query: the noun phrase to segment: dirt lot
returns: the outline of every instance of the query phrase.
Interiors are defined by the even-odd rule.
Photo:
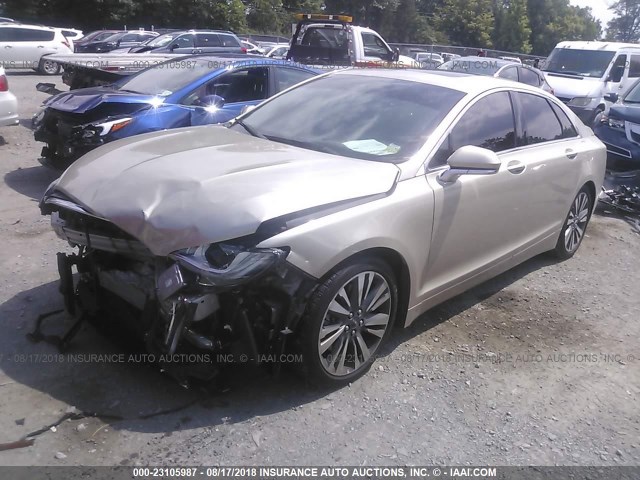
[[[230,392],[208,394],[183,388],[145,363],[90,361],[90,353],[111,354],[124,352],[122,345],[110,341],[87,326],[74,341],[68,357],[58,357],[56,348],[46,343],[30,343],[26,338],[38,314],[63,306],[57,290],[55,254],[66,246],[53,234],[37,207],[38,199],[55,175],[37,163],[40,148],[26,125],[46,95],[35,91],[36,82],[53,80],[30,73],[12,73],[9,78],[11,90],[19,97],[23,126],[0,128],[0,245],[0,443],[10,442],[55,423],[67,413],[78,414],[36,436],[34,446],[0,452],[0,465],[119,465],[153,464],[386,465],[473,464],[524,465],[640,465],[640,299],[640,235],[634,223],[602,212],[594,217],[578,255],[560,264],[541,256],[431,311],[406,331],[398,331],[369,374],[351,386],[331,392],[310,389],[299,376],[286,372],[276,381],[264,373],[237,371],[232,376]],[[48,323],[48,332],[61,331],[65,317],[58,315]]]

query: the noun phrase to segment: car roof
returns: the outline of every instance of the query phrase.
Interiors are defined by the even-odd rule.
[[[212,63],[219,62],[220,66],[231,67],[236,67],[258,65],[286,65],[291,67],[303,69],[320,73],[327,72],[323,70],[310,66],[301,64],[282,59],[276,59],[269,57],[258,55],[251,55],[235,53],[216,53],[214,54],[201,54],[182,56],[174,59],[170,59],[162,63],[179,62],[191,59],[201,59]]]
[[[464,73],[441,70],[424,70],[397,68],[395,69],[368,69],[359,68],[342,70],[333,73],[339,75],[351,75],[368,76],[386,78],[390,78],[434,85],[448,88],[472,95],[478,94],[490,89],[495,88],[523,89],[539,94],[542,92],[539,88],[510,80],[487,76],[475,75]]]
[[[592,50],[615,51],[626,48],[629,49],[640,50],[640,45],[636,44],[615,42],[582,41],[565,41],[557,44],[556,48],[563,48],[581,50]]]
[[[42,25],[24,24],[19,22],[7,22],[5,23],[0,23],[0,27],[6,27],[21,28],[32,29],[52,31],[57,31],[61,29]]]

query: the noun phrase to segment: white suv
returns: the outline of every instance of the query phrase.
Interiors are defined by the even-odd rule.
[[[46,60],[46,55],[57,53],[73,53],[72,43],[57,29],[43,26],[27,25],[16,23],[0,23],[0,65],[7,69],[33,69],[48,75],[53,75],[60,72],[60,66],[54,62]]]

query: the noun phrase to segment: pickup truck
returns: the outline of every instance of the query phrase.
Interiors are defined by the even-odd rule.
[[[299,63],[315,65],[377,67],[383,66],[392,67],[420,67],[414,59],[400,55],[398,49],[392,49],[384,39],[376,32],[368,28],[352,25],[352,17],[344,15],[302,14],[296,14],[298,21],[291,41],[291,45],[286,58]]]

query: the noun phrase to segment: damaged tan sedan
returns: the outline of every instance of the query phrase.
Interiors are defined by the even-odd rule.
[[[552,251],[563,260],[574,255],[582,240],[605,172],[605,146],[561,102],[541,90],[512,82],[448,72],[353,70],[323,75],[288,90],[224,126],[193,127],[142,135],[103,146],[80,159],[49,187],[39,206],[49,216],[56,234],[78,249],[74,255],[59,254],[59,267],[67,309],[82,318],[114,313],[128,318],[144,338],[149,351],[157,353],[202,352],[230,355],[251,361],[288,352],[300,352],[309,375],[323,383],[349,382],[366,372],[395,325],[406,326],[431,307],[542,252]],[[218,368],[212,363],[184,375],[213,375]]]

